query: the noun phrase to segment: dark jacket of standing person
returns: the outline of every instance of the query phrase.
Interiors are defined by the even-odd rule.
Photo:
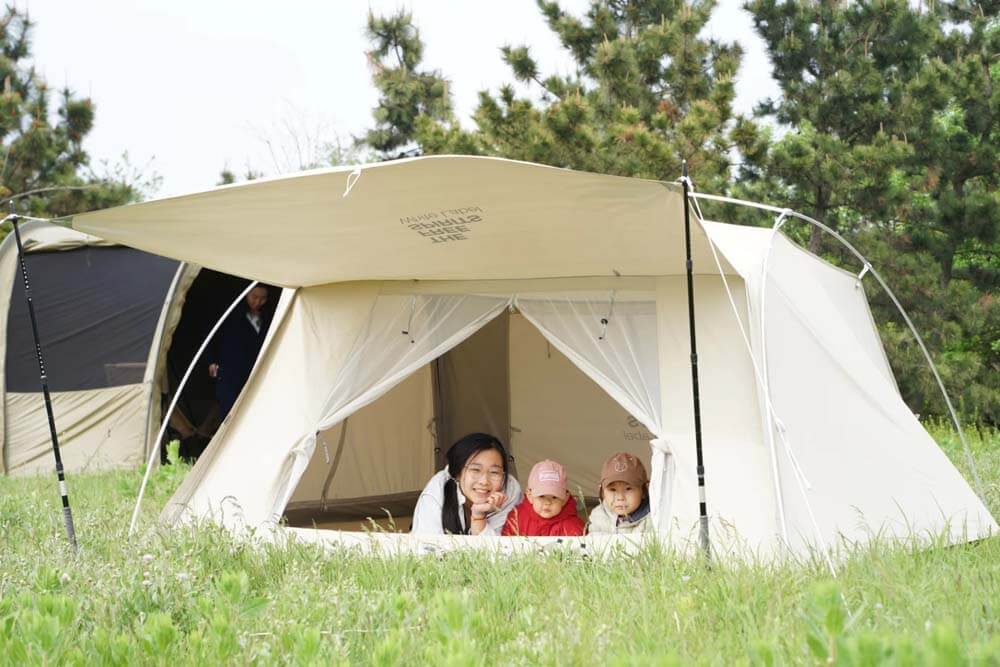
[[[255,287],[245,300],[226,320],[215,337],[214,353],[210,362],[209,372],[216,378],[216,396],[220,406],[221,418],[225,419],[232,408],[248,378],[263,344],[270,322],[269,315],[263,307],[267,300],[267,288]],[[256,327],[251,315],[255,312],[258,319]],[[251,308],[251,303],[257,307]]]

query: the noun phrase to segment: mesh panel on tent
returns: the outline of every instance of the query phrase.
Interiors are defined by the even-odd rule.
[[[552,343],[619,403],[657,434],[661,431],[661,413],[656,328],[656,302],[652,295],[641,301],[627,300],[610,292],[605,301],[562,297],[558,298],[520,297],[515,301],[518,309]]]
[[[84,247],[64,252],[28,253],[25,258],[31,281],[38,327],[47,367],[49,387],[52,392],[77,391],[142,383],[150,346],[166,295],[178,265],[176,261],[121,247]],[[9,392],[40,392],[38,367],[22,279],[14,279],[7,325],[6,388]]]
[[[510,298],[463,295],[415,295],[381,295],[377,298],[352,350],[328,393],[315,428],[296,445],[279,481],[280,487],[272,512],[272,516],[281,516],[296,485],[313,455],[318,433],[332,428],[344,419],[376,400],[420,368],[454,347],[501,313],[510,303]]]

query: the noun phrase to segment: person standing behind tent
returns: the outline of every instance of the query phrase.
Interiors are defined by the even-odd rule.
[[[226,419],[248,378],[259,353],[270,324],[270,319],[264,309],[270,295],[266,286],[258,285],[247,294],[244,301],[225,321],[215,338],[208,369],[209,376],[216,379],[216,395],[220,408],[220,419]]]
[[[411,533],[426,535],[452,534],[499,535],[509,513],[523,499],[518,481],[508,474],[508,456],[501,442],[494,436],[481,433],[474,433],[465,436],[452,445],[446,454],[447,466],[432,477],[418,499],[413,517]]]

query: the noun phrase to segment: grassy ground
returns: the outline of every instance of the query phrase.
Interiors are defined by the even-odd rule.
[[[340,663],[411,664],[892,664],[913,665],[1000,664],[1000,538],[960,547],[923,550],[879,547],[852,556],[834,581],[820,564],[707,568],[652,548],[633,558],[601,562],[572,560],[558,554],[496,560],[476,554],[455,554],[441,560],[428,557],[360,558],[301,547],[257,551],[234,544],[218,531],[165,532],[151,522],[185,470],[166,467],[154,479],[143,537],[130,544],[124,536],[140,477],[136,472],[71,477],[70,488],[82,549],[76,558],[66,548],[54,479],[0,479],[0,664],[336,664]],[[1000,517],[1000,432],[970,433],[991,512]],[[966,465],[956,440],[938,427],[939,440],[964,473]]]

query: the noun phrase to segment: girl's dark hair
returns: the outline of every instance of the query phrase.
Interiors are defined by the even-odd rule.
[[[444,501],[442,507],[442,523],[445,533],[454,534],[468,534],[468,526],[463,530],[459,515],[464,509],[458,506],[457,484],[456,480],[462,473],[468,461],[474,456],[480,452],[488,450],[496,450],[501,456],[504,475],[503,489],[506,490],[508,478],[508,456],[506,450],[500,440],[494,436],[482,433],[471,433],[461,438],[450,447],[446,455],[447,461],[447,469],[450,477],[444,485]]]

